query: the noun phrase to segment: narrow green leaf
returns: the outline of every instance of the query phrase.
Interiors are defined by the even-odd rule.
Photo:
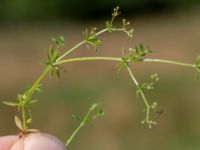
[[[62,36],[60,36],[56,38],[52,38],[52,40],[56,45],[60,46],[64,46],[64,37]]]
[[[76,120],[80,122],[82,122],[82,119],[78,116],[74,114],[71,116]]]
[[[119,74],[122,69],[126,66],[123,60],[122,62],[120,62],[117,66],[117,74]]]
[[[30,103],[31,104],[33,104],[39,101],[36,99],[35,100],[31,100]]]
[[[42,84],[38,83],[40,84],[35,85],[34,89],[30,88],[32,87],[27,88],[26,95],[30,94],[28,93],[32,91],[29,90],[32,90],[38,92],[42,92],[42,88],[41,90]]]
[[[32,122],[32,118],[30,118],[26,120],[27,125],[28,124],[31,124]]]
[[[92,111],[98,107],[101,103],[95,103],[90,107],[90,111]]]
[[[15,116],[15,123],[17,127],[21,130],[23,129],[22,123],[20,119],[18,118],[20,117]]]
[[[50,73],[50,77],[53,77],[55,69],[53,68],[51,68]]]
[[[60,68],[58,67],[55,68],[56,78],[59,79],[60,77]]]
[[[28,129],[27,132],[35,133],[36,132],[40,132],[40,130],[36,129]]]
[[[101,109],[97,114],[92,117],[92,119],[95,119],[101,117],[105,115],[105,112]]]
[[[14,107],[19,106],[19,104],[15,102],[13,102],[3,101],[2,103],[8,106],[10,106]]]

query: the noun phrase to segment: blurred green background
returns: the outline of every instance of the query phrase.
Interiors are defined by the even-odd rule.
[[[196,76],[196,71],[188,68],[174,66],[162,64],[134,64],[131,66],[139,82],[145,81],[151,73],[158,73],[160,80],[155,89],[147,94],[150,101],[158,101],[159,105],[157,109],[161,109],[165,112],[160,116],[153,114],[154,119],[158,122],[157,126],[150,130],[145,126],[141,125],[140,123],[144,116],[142,99],[136,99],[135,88],[125,69],[118,75],[116,73],[116,63],[104,62],[85,62],[81,63],[73,63],[62,66],[67,70],[67,73],[62,75],[60,80],[46,78],[44,82],[43,92],[37,96],[40,101],[32,107],[34,120],[33,128],[37,128],[44,132],[53,134],[63,140],[67,138],[79,123],[71,117],[73,113],[82,116],[88,109],[93,102],[102,102],[102,107],[106,112],[106,116],[93,122],[82,130],[71,145],[71,149],[92,150],[130,150],[134,149],[143,150],[175,150],[179,149],[184,150],[200,150],[200,121],[199,117],[200,111],[199,93],[200,85],[200,80]],[[84,1],[78,0],[71,1],[57,0],[42,1],[36,0],[0,0],[0,62],[1,66],[0,77],[0,100],[15,100],[18,93],[23,93],[24,89],[32,84],[40,74],[44,67],[45,55],[45,50],[51,42],[51,38],[61,35],[65,36],[66,42],[63,52],[77,43],[82,40],[82,31],[88,28],[95,26],[103,29],[105,20],[109,19],[112,9],[117,5],[121,7],[122,14],[122,18],[126,18],[131,21],[131,26],[135,29],[134,38],[130,39],[121,33],[105,34],[100,37],[104,44],[97,52],[84,46],[71,56],[94,56],[98,55],[103,56],[120,56],[122,47],[126,48],[131,47],[140,43],[150,46],[155,52],[148,57],[156,58],[169,59],[193,63],[196,57],[200,52],[200,47],[199,43],[200,39],[200,1],[196,0],[128,0],[120,1],[104,0],[94,1],[88,0]],[[16,110],[0,104],[0,136],[19,133],[14,123],[14,117]]]

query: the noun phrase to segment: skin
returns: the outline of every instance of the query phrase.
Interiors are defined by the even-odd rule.
[[[67,150],[65,146],[60,140],[53,136],[48,134],[40,133],[32,133],[27,135],[26,135],[20,138],[17,136],[8,136],[0,137],[0,150]]]

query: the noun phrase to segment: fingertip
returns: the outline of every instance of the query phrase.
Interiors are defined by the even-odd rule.
[[[42,133],[36,133],[28,135],[24,142],[25,143],[25,147],[24,148],[28,150],[37,150],[35,149],[40,150],[66,150],[66,148],[64,144],[57,138],[51,135]]]
[[[16,136],[2,136],[4,137],[0,137],[0,150],[9,150],[16,141],[17,141],[18,137]]]

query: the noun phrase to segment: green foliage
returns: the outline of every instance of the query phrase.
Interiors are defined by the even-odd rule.
[[[152,51],[147,47],[148,48],[145,47],[141,44],[138,45],[140,46],[136,46],[136,47],[132,49],[132,48],[129,49],[129,53],[126,57],[127,60],[134,61],[142,61],[145,56],[150,53],[152,53]]]
[[[105,113],[102,109],[98,110],[95,114],[91,114],[102,104],[98,103],[96,103],[92,104],[92,105],[89,109],[89,110],[85,116],[84,116],[82,120],[81,118],[81,124],[85,124],[85,125],[89,123],[93,120],[99,117],[102,117]]]
[[[131,29],[126,28],[130,25],[130,22],[125,19],[122,20],[122,24],[121,27],[116,27],[114,26],[114,22],[116,18],[116,17],[120,15],[119,7],[115,7],[117,8],[114,8],[112,15],[112,17],[110,21],[106,21],[105,25],[109,32],[117,31],[124,32],[130,37],[133,37],[133,31],[134,31],[131,27]]]
[[[68,146],[72,141],[76,135],[80,130],[83,127],[91,122],[91,121],[96,119],[105,115],[105,112],[101,109],[96,112],[96,110],[100,105],[100,103],[94,103],[89,109],[88,111],[82,119],[80,119],[80,117],[75,116],[77,115],[73,115],[73,119],[74,118],[79,121],[79,125],[74,131],[70,137],[68,139],[66,143],[66,146]]]
[[[135,48],[129,48],[129,52],[127,54],[123,48],[122,51],[122,55],[121,60],[123,60],[119,63],[118,67],[118,71],[117,72],[121,71],[123,68],[127,66],[129,62],[132,62],[143,61],[144,57],[148,54],[153,52],[148,48],[146,48],[141,44],[138,45],[140,46],[135,46]]]
[[[58,49],[53,46],[50,46],[49,50],[47,52],[47,58],[48,58],[46,62],[46,64],[52,66],[53,67],[55,62],[56,62],[59,57],[59,53]]]
[[[58,46],[63,47],[64,45],[64,43],[65,41],[63,36],[60,36],[56,38],[52,38],[52,41]]]
[[[119,16],[120,12],[119,11],[119,7],[117,7],[113,9],[112,17],[110,21],[106,21],[106,23],[105,23],[107,28],[109,32],[112,32],[112,30],[114,27],[113,23],[117,16]]]
[[[134,28],[133,30],[132,28],[130,29],[126,28],[130,25],[130,22],[126,21],[126,19],[123,19],[122,22],[122,28],[124,31],[125,32],[126,32],[129,37],[133,37]]]
[[[154,88],[155,83],[159,80],[158,76],[155,72],[155,74],[153,74],[150,76],[150,80],[145,82],[141,84],[139,84],[140,89],[144,92],[149,90],[153,90]],[[136,91],[137,96],[139,97],[140,92],[138,88]]]
[[[20,111],[22,114],[22,119],[18,118],[20,117],[15,116],[15,123],[16,125],[19,129],[24,131],[28,129],[30,126],[32,122],[32,116],[30,108],[30,106],[38,101],[39,100],[33,99],[32,100],[32,96],[34,92],[41,92],[41,86],[43,86],[39,83],[36,83],[32,88],[28,88],[25,92],[24,94],[18,94],[17,99],[17,101],[13,102],[4,101],[3,104],[13,107],[17,107],[18,111]]]
[[[95,49],[96,49],[102,45],[102,42],[97,38],[96,33],[97,29],[96,27],[92,28],[90,32],[89,33],[87,28],[83,33],[85,39],[87,43],[88,44],[93,46],[94,48]]]
[[[152,125],[157,125],[157,122],[150,119],[150,115],[151,111],[155,111],[156,108],[158,104],[157,102],[153,102],[152,104],[147,106],[144,110],[145,115],[146,113],[145,119],[140,122],[143,124],[147,123],[145,124],[147,124],[149,128],[152,128]]]
[[[64,37],[62,36],[56,38],[52,38],[53,43],[57,46],[51,45],[47,51],[47,58],[46,65],[49,66],[50,66],[50,76],[53,77],[55,75],[58,80],[60,78],[60,74],[61,70],[65,70],[63,69],[58,65],[55,65],[55,64],[59,58],[60,56],[59,49],[64,46]]]

